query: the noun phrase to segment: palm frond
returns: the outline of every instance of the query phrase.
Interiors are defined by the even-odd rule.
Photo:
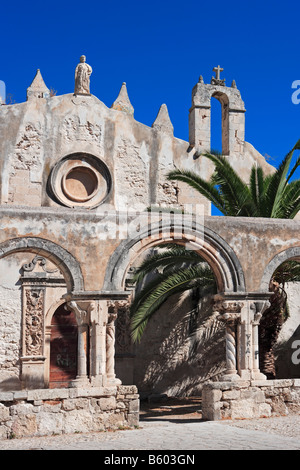
[[[159,251],[156,253],[152,253],[146,257],[142,263],[137,267],[135,273],[133,277],[133,281],[137,283],[141,281],[146,275],[152,272],[157,269],[169,268],[174,265],[178,266],[184,263],[199,263],[202,259],[198,253],[194,250],[187,250],[185,246],[174,244],[169,244],[167,245],[159,245]]]
[[[186,183],[212,202],[225,216],[226,214],[226,210],[224,206],[224,202],[218,191],[212,183],[205,180],[196,174],[190,171],[178,170],[173,170],[168,174],[167,179],[181,181]]]
[[[299,282],[300,280],[300,262],[295,260],[287,260],[278,267],[275,271],[273,275],[272,280],[279,283],[279,284],[283,285],[287,282]]]
[[[131,306],[130,312],[131,316],[131,321],[132,337],[133,341],[139,341],[150,318],[158,309],[170,296],[196,287],[205,286],[215,286],[215,281],[214,276],[211,270],[208,266],[199,265],[197,266],[190,266],[185,269],[181,269],[168,275],[162,275],[157,281],[154,288],[154,283],[149,290],[147,285],[137,296]]]

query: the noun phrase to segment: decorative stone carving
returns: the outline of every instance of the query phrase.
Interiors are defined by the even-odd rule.
[[[253,369],[252,374],[253,378],[258,379],[266,379],[266,376],[260,372],[259,367],[259,324],[262,316],[265,310],[270,306],[270,302],[267,300],[262,300],[260,301],[256,301],[250,304],[250,308],[253,312],[252,323],[253,350]]]
[[[86,58],[83,54],[80,58],[80,62],[77,66],[75,70],[75,89],[74,94],[89,95],[90,93],[90,76],[92,72],[92,67],[86,63]]]
[[[24,342],[25,349],[23,352],[23,356],[40,356],[43,354],[44,332],[44,288],[29,289],[31,288],[25,290],[25,294],[24,298],[26,303],[25,308],[25,344]]]
[[[53,169],[50,178],[49,184],[55,198],[65,206],[70,207],[78,206],[91,208],[96,207],[105,201],[111,189],[112,181],[110,173],[108,168],[104,162],[92,155],[84,153],[78,153],[69,155],[58,162]]]
[[[220,79],[220,72],[224,70],[225,69],[221,68],[218,64],[218,66],[213,68],[213,70],[215,73],[215,77],[212,77],[211,82],[212,85],[225,86],[225,79]]]
[[[46,268],[46,265],[47,261],[44,257],[36,255],[31,262],[23,265],[22,268],[24,271],[28,272],[32,272],[35,268],[38,263],[42,268],[45,273],[50,273],[48,274],[54,273],[60,271],[56,268],[57,269],[52,269]]]
[[[241,310],[244,304],[242,302],[228,301],[223,301],[218,300],[214,308],[215,312],[219,312],[218,320],[224,322],[226,327],[226,367],[227,369],[223,380],[235,380],[240,378],[237,373],[237,346],[236,342],[237,330],[237,324],[240,320],[241,316]]]
[[[101,148],[102,138],[102,129],[100,125],[95,123],[91,123],[90,121],[86,120],[81,121],[78,116],[72,116],[65,119],[63,123],[63,134],[68,144],[76,141],[93,143],[97,144],[99,148]]]
[[[127,301],[118,301],[118,315],[115,323],[116,325],[116,354],[126,355],[127,354],[131,354],[132,346],[130,332],[130,319],[129,310],[130,302],[126,300]]]
[[[75,301],[71,301],[67,303],[67,307],[74,312],[78,326],[78,367],[76,380],[72,382],[74,386],[88,385],[87,368],[87,355],[88,351],[86,349],[88,342],[88,327],[90,315],[89,304],[83,308]]]
[[[118,313],[118,309],[121,304],[122,306],[122,301],[108,301],[108,315],[106,329],[106,364],[107,384],[119,384],[122,382],[116,378],[115,373],[115,321],[117,317]]]

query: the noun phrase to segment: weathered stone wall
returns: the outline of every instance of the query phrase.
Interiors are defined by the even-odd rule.
[[[285,416],[292,413],[299,413],[300,409],[300,379],[250,381],[222,382],[208,383],[204,385],[202,395],[202,408],[203,418],[209,420],[262,418],[276,416]]]
[[[92,155],[100,161],[105,163],[114,182],[106,202],[110,207],[123,208],[128,206],[137,209],[145,209],[152,204],[182,204],[190,201],[190,191],[179,191],[177,183],[166,182],[166,174],[177,165],[198,167],[200,163],[187,154],[188,143],[175,137],[163,129],[149,127],[135,121],[131,115],[108,107],[94,96],[76,97],[71,94],[44,99],[35,99],[11,106],[0,106],[0,134],[6,137],[0,141],[1,194],[1,204],[14,205],[24,205],[33,207],[44,206],[60,207],[60,203],[51,195],[50,177],[56,164],[69,155],[81,153]],[[209,204],[203,199],[203,203],[209,214]]]
[[[18,357],[21,332],[20,289],[18,285],[22,263],[30,261],[33,256],[40,252],[46,241],[57,243],[57,249],[63,246],[68,256],[72,255],[79,265],[85,290],[100,292],[104,285],[105,273],[116,249],[124,241],[112,236],[111,225],[117,222],[115,215],[81,210],[46,208],[35,208],[27,209],[6,207],[1,209],[1,223],[0,242],[25,237],[21,245],[26,251],[14,255],[6,256],[0,260],[2,283],[1,293],[5,303],[2,307],[5,311],[1,319],[0,330],[3,339],[1,347],[0,366],[1,371],[2,389],[8,385],[7,379],[17,379],[19,371]],[[128,359],[131,364],[127,375],[140,387],[142,392],[155,391],[172,394],[186,393],[190,394],[199,391],[205,379],[218,374],[217,359],[209,342],[204,342],[206,332],[212,331],[214,325],[207,322],[201,323],[201,316],[198,317],[198,326],[191,336],[186,328],[193,316],[188,304],[174,304],[171,310],[167,307],[162,314],[158,313],[150,326],[149,333],[136,348],[136,356]],[[275,256],[290,249],[295,250],[298,246],[299,221],[205,217],[204,222],[206,227],[222,237],[232,247],[242,266],[247,290],[259,291],[261,281],[265,268]],[[58,290],[50,296],[49,302],[54,304],[67,291],[67,287]],[[145,239],[137,251],[134,246],[133,254],[136,258],[146,250],[151,240]],[[126,279],[126,270],[134,263],[127,251],[128,261],[120,275]],[[297,311],[293,317],[294,332],[299,324],[299,315]],[[209,365],[206,359],[205,348],[209,348],[211,361]],[[147,225],[148,214],[142,214],[143,227]],[[178,331],[186,333],[179,345]],[[7,340],[9,332],[15,337],[12,342]],[[34,249],[33,237],[40,241]],[[291,356],[291,344],[288,344],[289,361]],[[16,323],[16,328],[11,329],[11,320]],[[287,362],[283,361],[283,369],[287,368]],[[158,233],[155,237],[161,242],[161,237]],[[299,365],[294,372],[297,376]],[[11,311],[13,302],[15,310]],[[137,230],[135,236],[140,236]],[[13,353],[13,360],[9,359]]]
[[[105,387],[85,389],[74,388],[66,389],[46,389],[0,393],[0,439],[28,437],[68,433],[102,431],[112,429],[119,429],[138,426],[139,422],[139,401],[136,386],[119,386],[117,387]]]

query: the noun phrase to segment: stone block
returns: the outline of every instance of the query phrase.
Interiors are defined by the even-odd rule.
[[[62,406],[61,402],[57,402],[53,401],[51,402],[44,402],[44,404],[42,408],[42,412],[49,413],[57,413],[61,411]]]
[[[224,391],[222,397],[223,400],[232,400],[239,399],[241,396],[241,391],[239,390],[227,390],[229,391]]]
[[[99,423],[97,419],[94,419],[94,415],[90,411],[81,409],[83,410],[75,410],[67,412],[64,417],[63,428],[63,433],[87,432],[99,431]]]
[[[63,430],[64,417],[62,413],[54,413],[42,412],[36,415],[37,433],[39,435],[45,435],[62,434]]]
[[[253,418],[258,417],[258,412],[259,411],[255,412],[255,408],[253,402],[250,400],[244,400],[240,400],[231,402],[231,415],[232,419],[249,419]]]
[[[273,414],[280,416],[284,416],[288,415],[288,409],[286,405],[283,400],[282,400],[278,397],[274,397],[271,402],[272,415]]]
[[[64,399],[62,403],[62,409],[66,411],[70,411],[75,409],[76,407],[76,401],[73,399]]]
[[[137,387],[133,385],[128,385],[130,386],[125,385],[121,385],[117,387],[118,389],[118,393],[121,394],[127,395],[130,394],[137,394],[138,392]]]
[[[273,385],[273,380],[252,380],[251,382],[251,386],[256,387],[269,387]]]
[[[10,412],[9,407],[7,407],[0,403],[0,422],[4,422],[9,420],[10,418]]]
[[[293,386],[293,379],[280,379],[276,380],[273,380],[273,387],[289,387]]]
[[[244,399],[253,400],[253,402],[258,403],[264,403],[265,401],[265,393],[260,390],[254,389],[250,389],[248,390],[243,390],[241,393],[241,398]]]
[[[42,389],[28,390],[28,401],[45,400],[53,400],[67,398],[69,397],[69,389],[65,389],[61,388],[63,389]]]
[[[13,392],[14,400],[27,400],[28,394],[29,393],[25,390],[19,390],[21,391],[17,391]]]
[[[137,412],[131,412],[133,413],[129,413],[128,416],[127,420],[128,426],[132,427],[136,427],[139,426],[139,413]]]
[[[36,415],[32,414],[27,414],[25,415],[16,415],[13,420],[11,427],[11,434],[18,438],[22,437],[31,436],[35,435],[37,432],[37,426]]]
[[[30,403],[19,403],[21,404],[12,405],[10,408],[10,412],[12,416],[15,416],[28,415],[33,413],[34,406]]]
[[[13,392],[1,392],[0,395],[0,402],[11,401],[13,401],[14,397],[14,396]]]
[[[271,405],[270,405],[266,403],[262,403],[258,405],[258,416],[261,417],[271,417],[272,413]]]
[[[99,400],[99,404],[102,411],[108,411],[116,409],[116,401],[115,397],[110,397],[108,398],[100,398]]]
[[[135,412],[139,412],[140,406],[140,404],[139,399],[136,399],[129,402],[129,413]]]
[[[108,414],[105,418],[104,422],[106,430],[107,429],[117,429],[126,426],[127,422],[126,424],[125,416],[123,412],[118,412],[120,413],[114,413]]]

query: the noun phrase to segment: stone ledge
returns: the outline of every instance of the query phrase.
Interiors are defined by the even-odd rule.
[[[121,386],[103,387],[71,388],[49,389],[20,390],[0,393],[0,402],[9,402],[22,400],[29,401],[63,399],[85,397],[106,397],[117,396],[117,394],[124,396],[129,399],[138,397],[137,391],[137,387],[128,385],[129,386],[119,385]]]

